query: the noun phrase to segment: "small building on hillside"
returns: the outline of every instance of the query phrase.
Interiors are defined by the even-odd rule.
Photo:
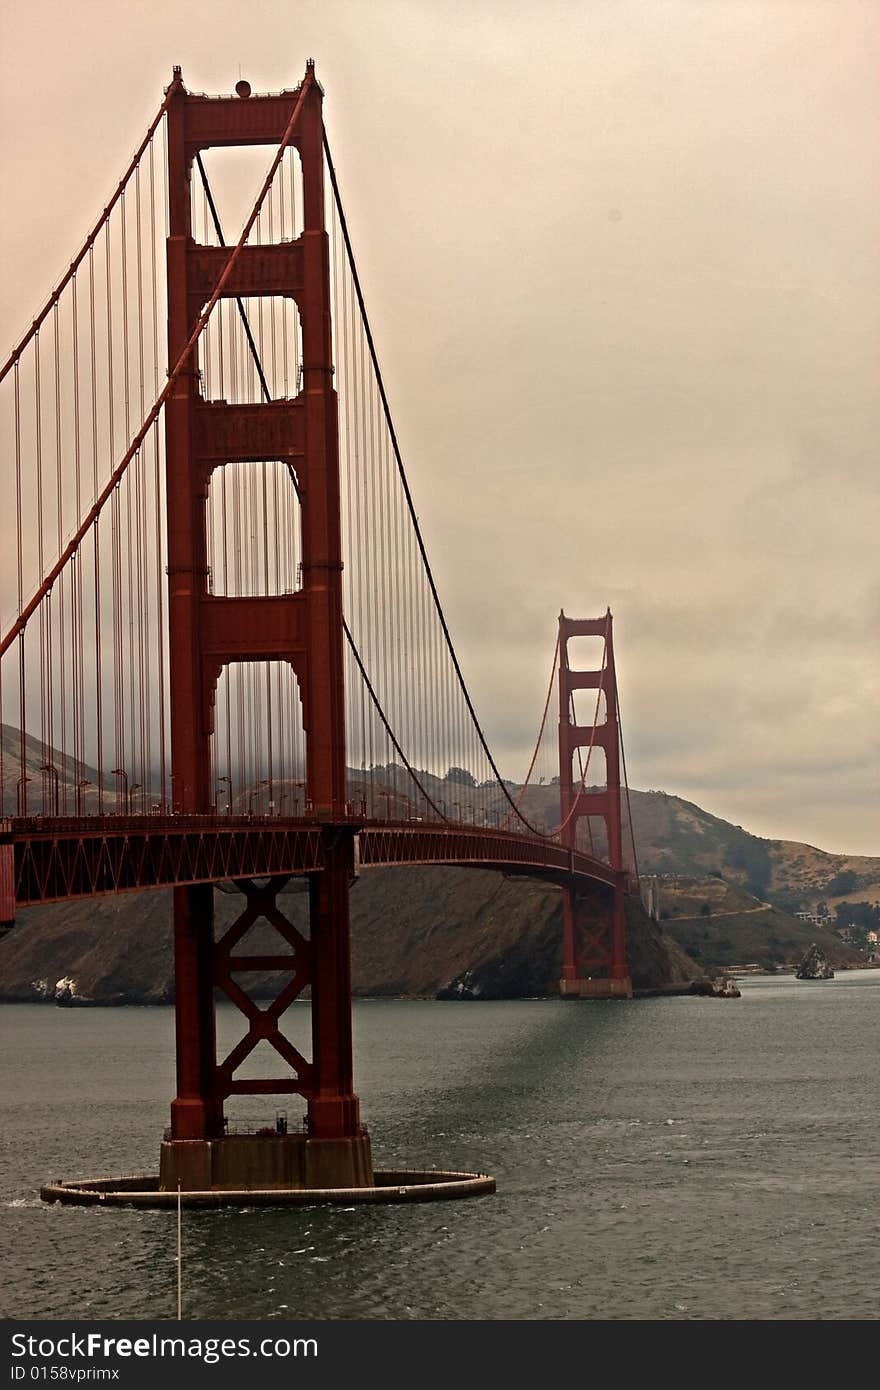
[[[804,911],[799,911],[795,913],[797,919],[817,926],[828,927],[832,925],[834,919],[827,909],[825,903],[819,904],[814,912]]]

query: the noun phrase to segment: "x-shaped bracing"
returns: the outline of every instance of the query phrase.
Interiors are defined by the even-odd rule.
[[[214,947],[214,982],[248,1019],[248,1031],[217,1068],[217,1090],[219,1095],[293,1092],[308,1096],[312,1090],[313,1066],[281,1032],[279,1026],[280,1016],[312,980],[310,944],[278,908],[277,896],[289,880],[289,875],[276,875],[262,885],[248,879],[235,880],[235,886],[245,895],[247,906]],[[262,1039],[267,1041],[291,1068],[294,1075],[288,1078],[252,1079],[235,1079],[234,1073]],[[281,971],[292,975],[267,1008],[260,1008],[233,978],[233,973]],[[255,923],[262,919],[267,920],[291,950],[284,954],[234,956],[232,952]]]

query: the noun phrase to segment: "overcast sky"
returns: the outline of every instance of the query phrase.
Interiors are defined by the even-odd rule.
[[[880,854],[880,620],[878,442],[880,435],[880,4],[875,0],[469,0],[294,0],[30,1],[2,9],[2,341],[11,346],[68,263],[139,141],[177,62],[191,91],[231,91],[241,71],[257,92],[295,85],[313,55],[367,301],[415,499],[466,676],[500,762],[514,777],[524,772],[544,697],[559,608],[579,617],[613,610],[630,784],[678,793],[760,835],[805,840],[830,850]]]

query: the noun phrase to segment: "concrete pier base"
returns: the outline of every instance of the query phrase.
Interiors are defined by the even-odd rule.
[[[167,1140],[161,1145],[159,1189],[176,1193],[179,1184],[182,1192],[213,1190],[300,1190],[373,1187],[374,1182],[369,1135],[365,1134],[345,1139],[316,1139],[303,1134],[253,1134],[231,1135],[212,1140]]]
[[[560,979],[560,996],[566,999],[592,999],[596,1000],[617,999],[630,999],[634,996],[630,976],[617,979]]]

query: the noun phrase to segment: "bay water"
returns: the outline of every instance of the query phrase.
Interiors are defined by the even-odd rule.
[[[478,1199],[398,1206],[183,1211],[185,1318],[328,1319],[876,1319],[880,1266],[877,1175],[880,1156],[880,970],[842,973],[829,982],[800,982],[789,976],[743,978],[740,1001],[682,997],[625,1003],[360,1001],[355,1005],[356,1081],[377,1167],[439,1167],[493,1173],[498,1193]],[[37,1194],[46,1179],[153,1173],[174,1087],[173,1010],[169,1008],[67,1009],[33,1004],[0,1007],[4,1080],[0,1108],[0,1311],[5,1318],[173,1318],[176,1313],[176,1220],[173,1212],[46,1206]],[[275,1123],[273,1098],[241,1098],[232,1109],[231,1123]],[[285,1016],[290,1040],[308,1050],[309,1007],[298,1003]],[[224,1051],[240,1036],[240,1015],[218,1005],[218,1033]],[[281,1097],[292,1127],[299,1123],[301,1103]]]

